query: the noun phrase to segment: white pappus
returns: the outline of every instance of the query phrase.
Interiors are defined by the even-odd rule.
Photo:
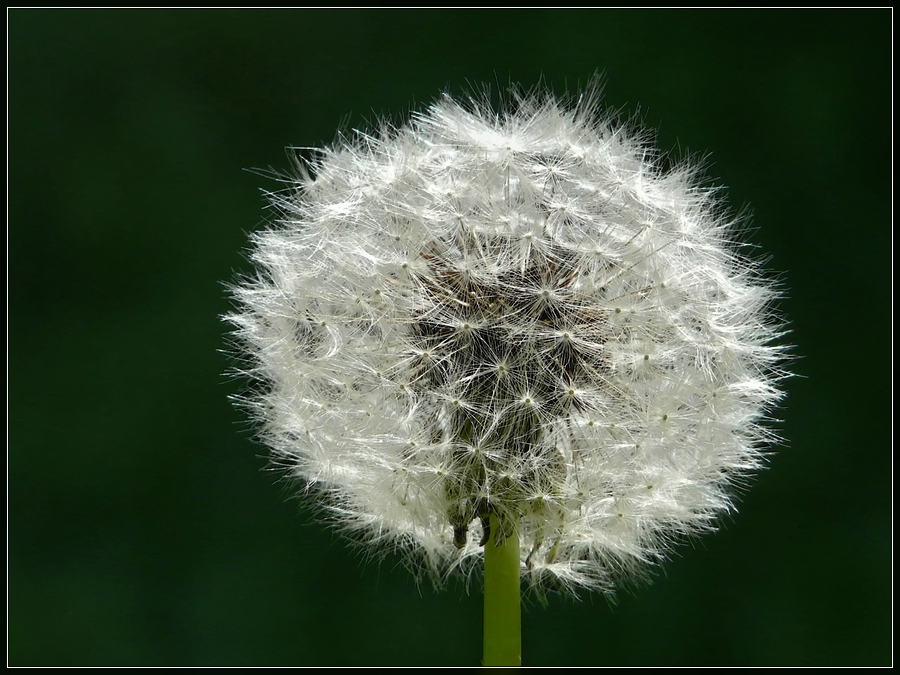
[[[714,188],[702,187],[699,169],[687,161],[667,169],[643,132],[603,115],[596,87],[572,102],[545,93],[515,94],[507,109],[498,110],[478,98],[459,103],[447,95],[403,125],[339,140],[297,171],[284,190],[269,195],[279,218],[252,238],[256,274],[231,286],[236,308],[230,316],[245,373],[258,384],[240,401],[250,409],[277,468],[317,491],[339,524],[367,540],[403,548],[438,577],[479,559],[485,540],[517,532],[521,540],[521,571],[527,581],[611,591],[620,579],[663,559],[673,542],[714,528],[717,517],[732,508],[733,488],[762,464],[764,450],[776,439],[766,420],[781,397],[783,324],[773,308],[778,288],[739,248],[735,223]],[[495,533],[486,525],[493,513],[501,526]]]

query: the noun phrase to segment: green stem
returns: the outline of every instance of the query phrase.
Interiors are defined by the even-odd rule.
[[[484,597],[484,643],[483,666],[521,666],[521,618],[519,541],[517,532],[513,532],[498,546],[494,545],[495,536],[491,536],[484,546],[485,556]],[[500,523],[495,515],[490,515],[491,534],[500,532]]]

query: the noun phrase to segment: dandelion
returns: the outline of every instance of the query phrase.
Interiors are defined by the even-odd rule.
[[[732,488],[761,466],[765,449],[775,438],[764,422],[781,396],[781,324],[771,309],[777,291],[736,243],[736,223],[690,162],[666,169],[643,133],[602,114],[596,89],[568,103],[544,93],[518,94],[508,110],[496,110],[484,101],[443,98],[402,126],[342,139],[298,166],[286,189],[269,195],[279,219],[252,239],[256,274],[231,288],[238,308],[229,318],[246,354],[244,372],[261,385],[243,400],[257,419],[276,466],[317,494],[340,526],[370,542],[401,548],[438,579],[488,556],[488,580],[506,574],[517,599],[520,575],[530,586],[613,590],[618,582],[662,560],[675,542],[715,528],[716,518],[732,509]]]

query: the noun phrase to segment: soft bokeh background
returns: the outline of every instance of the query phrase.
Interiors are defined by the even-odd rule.
[[[224,281],[249,266],[240,253],[263,217],[265,178],[244,169],[288,166],[284,146],[328,143],[340,125],[351,128],[428,103],[441,89],[461,94],[469,83],[547,82],[559,93],[605,71],[607,104],[658,128],[662,148],[712,154],[711,177],[727,186],[732,205],[753,207],[754,235],[791,291],[784,304],[798,356],[781,429],[788,441],[717,534],[682,550],[647,584],[622,592],[613,606],[599,595],[529,605],[523,617],[526,665],[884,665],[892,662],[891,321],[891,11],[9,11],[9,102],[8,658],[11,665],[478,665],[481,651],[481,588],[417,586],[395,556],[375,564],[316,521],[315,510],[286,494],[226,397],[241,385],[224,377]]]

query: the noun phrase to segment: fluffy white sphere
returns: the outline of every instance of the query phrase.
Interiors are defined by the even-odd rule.
[[[717,516],[731,509],[731,488],[762,464],[761,452],[773,437],[763,424],[780,396],[780,322],[770,309],[776,292],[751,261],[737,252],[734,226],[712,189],[699,187],[696,168],[686,164],[665,171],[644,138],[600,114],[595,94],[567,105],[546,94],[520,96],[506,113],[474,100],[462,105],[446,96],[404,126],[337,142],[272,199],[279,221],[253,237],[256,274],[232,288],[238,308],[229,318],[245,351],[245,372],[262,385],[246,397],[277,466],[320,493],[340,524],[371,539],[407,548],[439,576],[481,555],[484,540],[518,531],[525,578],[610,590],[621,576],[662,558],[673,541],[713,528]],[[488,531],[491,513],[502,523],[498,532]]]

